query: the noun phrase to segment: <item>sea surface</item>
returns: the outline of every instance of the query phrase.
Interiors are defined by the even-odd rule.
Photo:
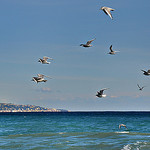
[[[0,150],[150,150],[150,112],[65,112],[63,113],[0,113]],[[126,124],[127,128],[121,127],[121,129],[118,128],[119,124]]]

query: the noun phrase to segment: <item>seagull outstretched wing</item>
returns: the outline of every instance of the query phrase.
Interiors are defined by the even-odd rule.
[[[50,59],[53,60],[53,58],[48,57],[44,56],[43,59],[44,60]]]
[[[141,71],[146,72],[145,70],[141,70]]]
[[[104,89],[101,89],[99,93],[102,95],[105,89],[106,91],[108,88],[104,88]]]
[[[138,88],[140,89],[142,88],[138,85],[140,84],[137,84]]]
[[[39,74],[36,75],[40,78],[44,78],[45,75]]]
[[[32,81],[33,81],[37,83],[37,81],[33,76]]]
[[[52,77],[43,75],[46,77],[52,79]]]
[[[113,52],[112,48],[112,44],[110,47],[110,51]]]
[[[92,44],[90,43],[96,39],[97,38],[93,39],[87,42],[86,45]]]
[[[46,77],[51,79],[53,78],[48,76],[41,74],[36,75],[40,78],[42,78]]]
[[[110,18],[113,19],[112,15],[110,11],[112,11],[116,10],[108,7],[103,7],[101,8],[105,13],[107,16],[108,14]]]

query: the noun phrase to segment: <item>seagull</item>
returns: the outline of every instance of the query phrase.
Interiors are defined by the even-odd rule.
[[[37,74],[37,77],[33,77],[32,80],[33,81],[37,83],[40,82],[45,82],[48,81],[43,78],[45,77],[52,79],[51,78],[51,77],[40,74]]]
[[[86,44],[80,44],[80,46],[85,47],[91,47],[91,45],[92,47],[91,42],[95,40],[97,38],[93,39],[89,41],[88,40]]]
[[[150,76],[150,70],[146,71],[142,70],[141,71],[145,72],[143,74],[148,76],[149,74]]]
[[[137,85],[140,91],[141,90],[142,91],[145,86],[141,87],[140,87],[138,83]]]
[[[42,60],[41,57],[38,62],[39,62],[43,64],[50,64],[51,62],[46,61],[49,59],[54,60],[52,58],[44,56]]]
[[[126,125],[124,124],[120,124],[119,127],[120,130],[121,126],[126,128],[127,129]]]
[[[103,95],[104,90],[107,90],[109,88],[105,88],[103,89],[99,91],[98,90],[96,96],[100,98],[105,97],[107,96],[104,94]]]
[[[118,51],[113,51],[112,48],[112,44],[110,47],[110,52],[108,54],[114,55],[116,52],[120,52]]]
[[[100,9],[104,11],[107,16],[108,14],[110,18],[113,19],[113,18],[110,11],[112,11],[116,10],[108,7],[101,7]]]

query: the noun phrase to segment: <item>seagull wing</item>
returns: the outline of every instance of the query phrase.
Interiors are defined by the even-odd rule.
[[[112,44],[110,47],[110,51],[113,52],[112,48]]]
[[[140,89],[142,89],[147,86],[144,86]]]
[[[52,79],[52,77],[43,75],[46,77]]]
[[[90,43],[96,39],[93,39],[89,41],[85,44],[87,45],[92,44]]]
[[[106,10],[106,8],[102,8],[102,9],[107,16],[108,14]]]
[[[46,62],[48,58],[49,60],[49,57],[45,57],[44,55],[43,60],[46,60]]]
[[[107,8],[111,11],[114,11],[116,9],[111,8]]]
[[[43,78],[46,77],[51,79],[53,78],[45,75],[39,74],[37,75],[39,78]]]
[[[33,77],[32,80],[37,83],[37,79],[36,81],[35,77]]]
[[[110,9],[106,8],[105,7],[104,12],[108,15],[109,15],[112,20],[113,18],[111,14]]]
[[[44,56],[43,59],[44,60],[50,59],[53,60],[53,58],[48,57]]]
[[[44,78],[44,75],[40,74],[38,74],[36,75],[40,78]]]
[[[105,88],[101,90],[106,90],[110,88]]]
[[[100,94],[103,94],[103,91],[108,89],[110,88],[105,88],[101,90],[100,89]]]
[[[103,95],[103,91],[105,90],[100,90],[99,94],[102,95]]]
[[[39,61],[42,61],[44,59],[39,58]]]
[[[143,70],[142,70],[140,71],[147,72]]]
[[[136,85],[140,88],[139,84]]]

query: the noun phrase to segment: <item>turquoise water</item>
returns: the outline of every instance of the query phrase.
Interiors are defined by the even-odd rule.
[[[6,149],[11,150],[48,150],[46,149],[55,150],[150,150],[150,113],[129,112],[124,113],[118,112],[77,112],[75,113],[72,112],[68,113],[12,113],[0,114],[0,150]],[[119,129],[118,126],[123,123],[127,125],[127,129],[123,128]]]

